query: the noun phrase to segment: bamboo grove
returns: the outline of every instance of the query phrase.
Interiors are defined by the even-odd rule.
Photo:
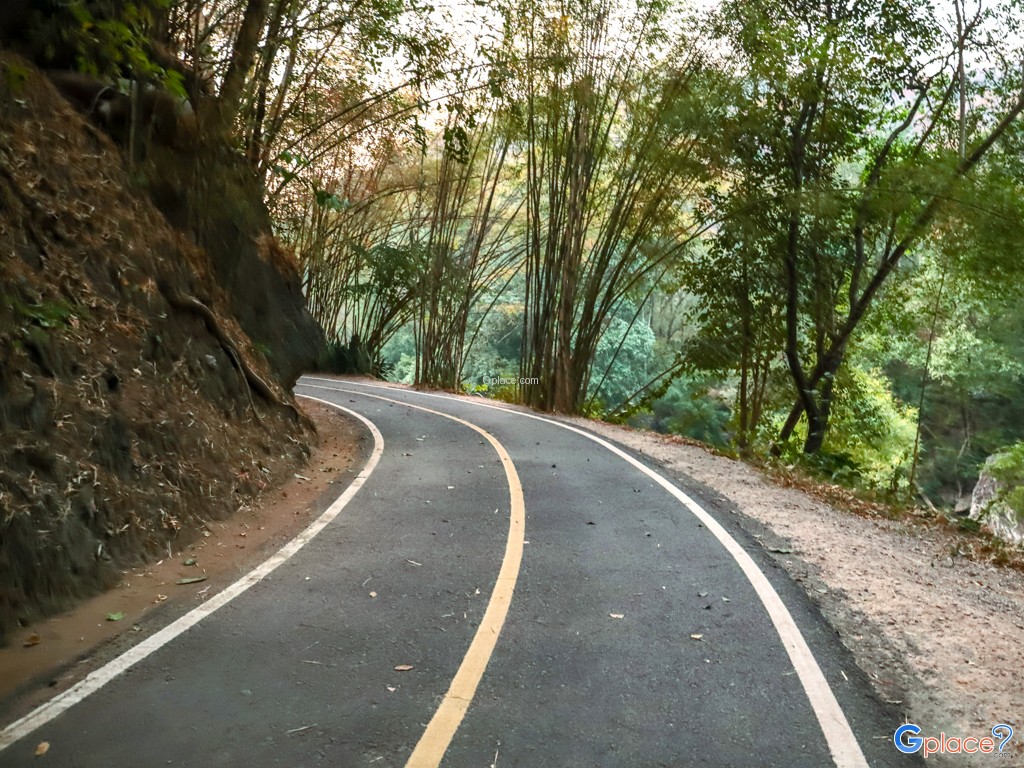
[[[278,234],[298,256],[310,309],[333,340],[339,366],[437,388],[477,390],[546,410],[662,419],[684,431],[719,420],[725,440],[738,449],[850,456],[874,438],[900,445],[885,460],[896,486],[916,470],[921,442],[966,450],[981,428],[967,416],[954,426],[936,416],[977,395],[973,377],[987,370],[989,392],[1015,393],[1021,376],[1012,318],[1018,317],[1024,142],[1024,11],[1020,3],[755,0],[689,4],[681,0],[505,0],[431,5],[415,0],[156,0],[135,4],[134,31],[151,35],[201,77],[214,103],[207,126],[229,133],[261,182]],[[997,357],[968,363],[951,349],[968,337]],[[500,391],[480,382],[488,375],[516,382]]]

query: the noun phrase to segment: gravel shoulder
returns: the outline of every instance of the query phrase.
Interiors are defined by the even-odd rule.
[[[1024,573],[959,556],[958,537],[945,529],[905,521],[861,516],[829,506],[803,491],[779,486],[752,466],[658,434],[578,419],[574,422],[653,458],[669,470],[686,475],[716,491],[755,521],[786,543],[773,542],[774,555],[817,603],[885,700],[901,705],[908,721],[921,725],[923,735],[986,736],[995,723],[1010,723],[1017,732],[1006,748],[1017,759],[1024,758],[1021,715],[1024,710],[1024,673],[1020,649],[1024,635]],[[932,758],[934,765],[967,766],[991,764],[992,755],[979,755],[972,761],[966,756]]]

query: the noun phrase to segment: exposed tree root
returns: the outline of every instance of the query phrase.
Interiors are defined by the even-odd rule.
[[[308,419],[292,404],[281,399],[267,382],[248,364],[235,343],[223,328],[220,321],[211,309],[201,301],[193,296],[179,293],[167,284],[161,285],[161,291],[172,307],[189,311],[201,317],[210,331],[225,350],[243,376],[249,390],[249,400],[257,419],[262,423],[253,403],[251,395],[251,389],[268,402],[292,411],[300,422],[307,423]]]

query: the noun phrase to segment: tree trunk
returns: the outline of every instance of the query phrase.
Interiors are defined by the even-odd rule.
[[[289,4],[289,0],[279,0],[268,29],[266,43],[256,77],[257,81],[256,85],[257,91],[251,130],[246,155],[252,168],[257,171],[263,154],[264,136],[263,126],[266,116],[269,85],[273,64],[280,46],[280,33],[284,15]]]
[[[224,77],[216,107],[217,111],[215,118],[217,131],[226,133],[239,108],[245,79],[251,69],[268,11],[270,0],[248,0],[239,31],[234,43],[229,65]]]
[[[749,447],[749,432],[750,426],[749,422],[750,408],[749,386],[750,358],[750,320],[748,308],[745,304],[742,308],[743,314],[742,321],[742,341],[740,367],[740,384],[738,396],[739,402],[739,423],[737,445],[742,453],[747,454]]]
[[[834,382],[834,376],[830,375],[824,381],[816,410],[808,417],[808,432],[804,443],[803,452],[807,454],[815,454],[822,448],[828,429]]]

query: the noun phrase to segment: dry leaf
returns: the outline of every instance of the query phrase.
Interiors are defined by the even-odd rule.
[[[48,741],[42,741],[37,746],[34,754],[37,757],[44,755],[49,751],[50,745]]]
[[[167,600],[169,596],[161,594],[157,594],[156,598],[155,598],[154,602],[162,602]]]
[[[376,598],[377,596],[377,592],[373,591],[372,590],[369,594],[370,597],[372,598]]]
[[[23,643],[23,647],[31,647],[37,645],[41,642],[41,637],[37,634],[31,634]]]
[[[624,614],[612,613],[610,613],[609,616],[614,619],[622,619],[624,618]]]
[[[697,641],[702,640],[703,636],[702,634],[692,634],[691,633],[690,638]]]
[[[407,664],[402,664],[394,667],[394,671],[403,672],[410,671],[414,669],[413,665]]]
[[[396,687],[392,686],[386,686],[387,690],[390,692],[394,692],[398,689]]]

